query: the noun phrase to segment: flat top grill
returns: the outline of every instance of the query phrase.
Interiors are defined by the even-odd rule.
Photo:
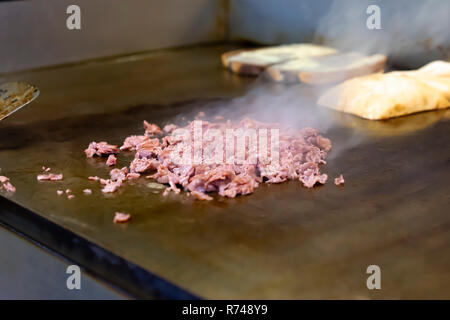
[[[375,123],[316,107],[309,111],[333,120],[333,127],[324,134],[334,144],[327,163],[321,170],[329,175],[328,184],[310,190],[293,181],[277,185],[261,185],[253,195],[207,202],[197,201],[183,194],[164,197],[148,188],[146,178],[125,185],[115,194],[103,195],[98,183],[86,180],[89,175],[107,176],[109,171],[102,160],[85,158],[83,151],[90,141],[106,141],[119,145],[129,134],[142,134],[142,119],[163,125],[179,118],[179,114],[193,115],[201,109],[207,113],[211,105],[242,95],[256,81],[251,78],[240,78],[221,69],[219,57],[230,46],[209,46],[162,52],[18,74],[1,78],[0,82],[24,80],[39,87],[42,95],[33,104],[0,123],[0,166],[18,190],[8,199],[1,198],[0,221],[76,261],[80,257],[88,270],[114,281],[121,277],[131,279],[132,286],[147,285],[139,282],[141,275],[107,275],[108,268],[113,268],[114,260],[99,253],[91,256],[63,246],[66,231],[92,243],[109,253],[152,273],[199,297],[256,299],[275,298],[450,298],[450,253],[447,249],[450,238],[450,217],[446,209],[450,204],[450,151],[448,137],[450,126],[448,111],[431,112]],[[366,267],[373,264],[380,265],[382,273],[382,291],[366,289]],[[65,174],[63,182],[37,182],[36,177],[43,165],[51,167],[53,172]],[[40,218],[28,224],[8,209],[10,201],[18,204]],[[131,212],[132,220],[126,226],[111,223],[115,211]],[[77,198],[70,200],[56,195],[56,189],[72,189]],[[49,235],[44,220],[63,228],[63,233]],[[343,173],[346,180],[345,187],[334,187],[332,179]],[[119,154],[117,168],[128,164],[133,156]],[[359,142],[345,150],[339,148],[355,136]],[[311,87],[299,86],[300,94],[310,96]],[[88,197],[81,193],[83,188],[90,188],[95,192]],[[78,240],[70,238],[74,249]]]

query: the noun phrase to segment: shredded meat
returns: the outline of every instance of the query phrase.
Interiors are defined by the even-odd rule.
[[[142,173],[157,169],[159,166],[159,161],[155,159],[151,159],[143,158],[141,159],[134,159],[130,164],[130,171],[134,173]]]
[[[0,190],[4,189],[5,191],[13,193],[16,192],[16,188],[10,183],[10,179],[8,177],[4,176],[0,176]]]
[[[192,191],[191,194],[196,198],[200,200],[205,200],[209,201],[214,199],[210,196],[202,192],[194,191]]]
[[[328,178],[326,174],[320,174],[318,164],[314,162],[306,162],[300,166],[300,171],[301,173],[299,179],[303,184],[304,186],[309,188],[313,187],[316,183],[325,184],[325,183],[327,179]]]
[[[114,169],[110,171],[111,182],[112,181],[125,181],[129,172],[127,167],[123,167],[122,169]]]
[[[128,179],[128,175],[130,174],[127,167],[123,167],[122,169],[114,169],[110,171],[110,179],[100,179],[100,184],[104,185],[103,189],[102,190],[103,193],[112,193],[118,190],[122,185],[123,181],[127,180]],[[134,178],[133,175],[132,178]]]
[[[16,188],[9,182],[6,182],[3,186],[4,189],[8,192],[12,192],[12,193],[16,192]]]
[[[9,178],[5,176],[0,176],[0,182],[1,184],[5,183],[9,181]]]
[[[102,192],[105,193],[112,193],[116,191],[122,184],[122,180],[114,181],[108,180],[108,181],[104,187],[103,186]]]
[[[115,211],[115,215],[113,221],[115,223],[124,223],[129,221],[131,217],[131,215],[126,213],[116,212]]]
[[[162,133],[162,132],[159,126],[155,124],[149,123],[148,122],[144,120],[143,122],[145,131],[146,136],[147,135],[153,135]]]
[[[109,154],[107,161],[106,160],[106,165],[110,166],[114,166],[116,164],[117,160],[117,159],[112,153],[110,156]]]
[[[119,153],[119,149],[116,145],[112,145],[102,141],[103,142],[91,142],[88,147],[84,152],[85,152],[86,156],[90,158],[96,156],[115,154]]]
[[[90,180],[99,180],[103,187],[102,192],[106,193],[115,192],[127,180],[139,178],[141,174],[148,173],[147,177],[155,180],[159,183],[168,185],[163,194],[166,195],[170,192],[178,193],[182,190],[189,192],[196,198],[202,200],[209,200],[213,199],[207,193],[214,192],[224,197],[234,198],[239,195],[251,194],[262,183],[280,183],[285,181],[297,179],[306,187],[311,188],[317,184],[324,184],[327,180],[327,175],[320,172],[320,165],[325,163],[326,156],[331,147],[330,140],[321,136],[316,129],[308,128],[297,130],[291,128],[283,129],[277,124],[263,123],[249,119],[245,119],[236,123],[229,120],[215,123],[206,121],[202,121],[203,134],[210,129],[215,129],[225,136],[228,129],[239,130],[253,129],[257,130],[264,129],[268,132],[272,129],[278,129],[278,161],[272,161],[275,157],[272,150],[267,152],[265,161],[252,158],[258,155],[258,150],[253,149],[246,143],[244,152],[245,156],[244,162],[223,161],[212,164],[180,163],[174,160],[174,156],[192,143],[192,140],[184,141],[182,137],[169,134],[178,126],[169,124],[163,128],[167,135],[156,138],[155,134],[162,134],[161,128],[144,120],[145,135],[134,135],[126,138],[120,150],[135,151],[135,156],[128,168],[110,170],[110,179],[100,179],[96,177],[89,177]],[[217,144],[215,140],[202,139],[202,146],[203,157],[213,154]],[[96,143],[86,155],[93,154],[100,155],[105,154],[104,144],[100,149]],[[194,122],[190,122],[186,127],[180,128],[194,133]],[[226,154],[224,143],[224,155]]]
[[[47,173],[45,174],[41,174],[37,176],[37,180],[42,181],[46,180],[49,181],[59,181],[63,179],[63,174],[59,174]]]
[[[127,137],[120,148],[120,150],[136,150],[137,146],[146,141],[149,140],[148,136],[144,135],[140,136],[132,135],[134,136]]]
[[[140,174],[138,173],[128,173],[126,177],[127,181],[128,180],[138,179],[140,176]]]
[[[335,186],[336,185],[344,184],[345,182],[345,181],[342,174],[340,176],[334,179]]]

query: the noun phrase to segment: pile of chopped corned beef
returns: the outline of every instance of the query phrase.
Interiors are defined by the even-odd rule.
[[[214,129],[226,136],[226,129],[257,129],[278,129],[278,159],[276,163],[270,161],[271,151],[267,152],[269,161],[249,160],[253,156],[258,155],[257,151],[246,145],[244,152],[247,157],[242,163],[231,163],[224,159],[223,163],[208,164],[195,162],[191,163],[180,163],[174,160],[174,154],[183,150],[193,150],[182,148],[187,146],[182,144],[192,144],[192,140],[184,140],[175,134],[179,127],[173,124],[166,125],[162,130],[156,125],[144,121],[144,135],[133,135],[126,138],[120,148],[105,142],[91,142],[85,152],[87,157],[101,156],[108,157],[108,165],[115,165],[115,155],[121,152],[134,152],[135,156],[128,167],[110,170],[110,179],[101,179],[97,177],[89,177],[89,179],[99,181],[103,186],[102,192],[107,193],[115,192],[125,181],[138,178],[142,175],[155,180],[159,183],[169,185],[163,193],[186,191],[198,199],[203,200],[212,200],[211,194],[216,193],[221,196],[233,198],[239,195],[251,194],[262,183],[279,183],[289,180],[297,179],[306,187],[310,188],[317,184],[325,184],[328,175],[320,173],[319,165],[324,164],[327,153],[331,148],[330,140],[319,135],[317,130],[310,128],[305,128],[298,130],[290,128],[282,129],[276,124],[263,123],[248,119],[237,122],[226,121],[216,122],[202,121],[202,132],[206,133],[210,129]],[[212,152],[217,145],[217,141],[210,139],[201,139],[202,154]],[[182,128],[194,132],[194,120]]]

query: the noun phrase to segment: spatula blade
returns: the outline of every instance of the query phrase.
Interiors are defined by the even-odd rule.
[[[40,92],[38,88],[32,85],[26,83],[20,82],[9,82],[11,83],[0,84],[0,121],[7,117],[18,110],[31,102],[38,97]]]

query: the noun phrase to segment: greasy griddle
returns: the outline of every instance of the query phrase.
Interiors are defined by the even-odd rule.
[[[147,187],[145,178],[126,184],[116,194],[102,195],[98,184],[87,180],[90,175],[107,176],[108,169],[100,159],[86,159],[83,152],[89,142],[103,140],[119,145],[127,135],[142,133],[142,119],[162,124],[180,119],[179,114],[192,114],[241,95],[254,84],[254,78],[240,78],[221,69],[219,56],[230,47],[216,46],[169,51],[18,74],[0,78],[1,82],[23,80],[38,86],[43,93],[33,104],[0,123],[0,167],[17,188],[17,193],[1,201],[0,221],[76,261],[82,262],[87,269],[121,285],[117,278],[131,279],[132,285],[147,281],[142,273],[148,272],[194,295],[207,298],[450,298],[450,217],[448,213],[450,188],[450,146],[448,140],[450,122],[446,111],[426,113],[375,123],[315,107],[309,111],[333,120],[325,135],[333,141],[333,149],[323,170],[331,178],[325,186],[307,190],[297,181],[274,185],[262,185],[253,195],[207,202],[196,201],[184,194],[163,197]],[[382,273],[382,291],[366,289],[366,267],[373,264],[380,265]],[[137,275],[107,274],[117,266],[108,254],[140,268]],[[63,182],[37,182],[36,177],[43,165],[51,167],[55,173],[62,172],[65,177]],[[118,225],[111,223],[115,211],[131,212],[133,218],[128,224]],[[56,190],[71,188],[76,196],[72,201],[56,195]],[[346,180],[345,187],[336,187],[331,180],[342,172]],[[29,217],[5,204],[11,201],[27,209]],[[119,155],[119,167],[128,163],[133,155]],[[88,187],[95,192],[90,196],[81,195],[81,190]],[[299,85],[300,92],[307,96],[312,88]],[[97,248],[91,256],[78,251]],[[57,236],[52,237],[51,225],[58,226]],[[134,272],[131,267],[122,272]]]

